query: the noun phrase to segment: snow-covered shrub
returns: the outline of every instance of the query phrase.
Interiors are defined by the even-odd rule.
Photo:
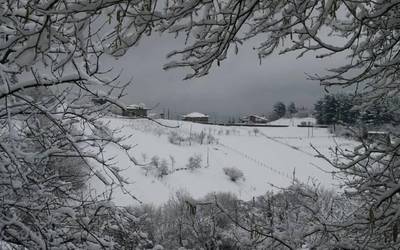
[[[156,219],[156,214],[153,207],[148,205],[144,205],[139,207],[130,207],[122,208],[120,214],[118,215],[119,221],[111,221],[104,230],[106,234],[111,236],[117,244],[115,245],[116,249],[161,249],[155,247],[160,246],[153,243],[154,238],[153,234],[156,230],[151,227],[150,220]]]
[[[208,134],[206,138],[206,144],[211,144],[218,143],[218,140],[213,136],[214,135]]]
[[[175,131],[171,131],[168,136],[168,140],[171,144],[183,146],[183,145],[188,146],[195,144],[201,144],[199,145],[206,144],[213,144],[217,142],[217,140],[213,135],[209,134],[207,134],[203,131],[199,132],[201,133],[196,133],[192,132],[189,136],[184,136]]]
[[[203,131],[199,132],[201,133],[192,133],[191,142],[194,142],[200,144],[200,145],[205,144],[213,144],[217,142],[217,140],[213,135],[209,134],[207,134]]]
[[[269,192],[262,196],[254,198],[250,201],[244,201],[229,193],[211,193],[200,199],[195,199],[186,193],[178,193],[165,204],[158,208],[146,206],[132,208],[135,220],[132,226],[143,231],[148,240],[156,244],[160,244],[166,249],[178,249],[182,247],[186,249],[275,249],[279,250],[288,249],[304,249],[304,247],[322,249],[333,249],[338,239],[343,242],[352,242],[357,239],[357,230],[347,230],[339,225],[335,226],[334,222],[343,222],[350,218],[352,209],[357,207],[341,196],[329,191],[310,186],[296,184],[275,193]],[[126,243],[131,240],[128,236]]]
[[[197,169],[202,167],[202,159],[201,155],[194,155],[190,157],[186,166],[189,170],[192,170]]]
[[[157,168],[158,166],[159,168],[160,162],[160,157],[156,155],[152,157],[150,162],[150,166],[151,165]]]
[[[260,132],[261,131],[257,128],[255,128],[254,127],[253,132],[256,137]]]
[[[239,169],[235,167],[227,167],[223,168],[224,173],[229,177],[231,181],[236,182],[241,179],[244,179],[244,175],[242,171]]]
[[[233,225],[232,221],[214,205],[215,197],[219,200],[220,194],[212,194],[205,198],[197,200],[192,198],[186,193],[177,193],[175,197],[171,198],[168,202],[158,209],[148,209],[140,214],[145,214],[148,219],[144,228],[148,228],[152,231],[148,233],[149,238],[154,242],[160,244],[166,249],[240,249],[236,247],[238,241],[232,234],[231,230]],[[232,196],[232,204],[235,204],[236,198]],[[221,204],[225,205],[225,199],[221,199]],[[226,206],[233,210],[234,206]],[[205,205],[198,205],[203,203]]]
[[[185,141],[185,138],[177,133],[176,131],[171,131],[168,136],[168,140],[171,144],[180,145]]]
[[[162,159],[159,166],[156,170],[157,170],[157,173],[158,177],[162,178],[163,176],[168,175],[169,171],[168,163],[166,159]]]
[[[142,167],[143,171],[144,170],[146,176],[149,174],[156,177],[161,178],[166,175],[168,175],[170,171],[167,159],[160,159],[160,157],[158,156],[153,156],[150,163],[143,166]]]
[[[144,172],[145,176],[149,176],[147,175],[153,171],[155,167],[154,166],[150,164],[147,164],[141,167],[141,169],[145,171]]]

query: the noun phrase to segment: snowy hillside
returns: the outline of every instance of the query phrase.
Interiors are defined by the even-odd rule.
[[[116,156],[115,160],[124,170],[122,175],[129,180],[130,184],[126,185],[126,189],[144,203],[162,204],[179,191],[190,193],[195,198],[199,198],[211,192],[230,192],[245,200],[264,193],[275,186],[284,187],[290,184],[294,175],[299,181],[308,182],[311,178],[330,188],[335,182],[330,174],[322,170],[331,171],[330,166],[323,160],[315,157],[311,144],[318,148],[322,153],[329,154],[329,148],[334,148],[336,144],[349,146],[352,142],[339,138],[333,138],[325,128],[300,128],[295,126],[285,127],[265,127],[261,128],[237,127],[229,127],[199,124],[188,122],[165,120],[156,120],[160,123],[178,128],[168,128],[161,126],[154,122],[142,119],[107,118],[104,122],[109,122],[109,126],[113,128],[121,127],[121,134],[133,136],[124,143],[136,145],[130,152],[139,163],[148,164],[144,166],[134,166],[127,156],[121,153],[114,146],[109,146],[106,151],[106,156]],[[123,193],[121,189],[116,189],[114,200],[118,205],[138,204],[135,200]],[[244,173],[244,178],[233,183],[222,169],[233,166]],[[190,156],[196,158],[196,154],[201,160],[200,167],[193,170],[187,169]],[[167,174],[161,177],[154,173],[154,164],[158,165],[157,170],[162,166]],[[102,185],[94,180],[91,185],[98,190],[102,190]],[[303,119],[296,119],[289,122],[293,124],[299,124]],[[287,124],[285,120],[277,120],[276,124]]]
[[[302,122],[304,122],[307,124],[316,124],[316,122],[315,118],[309,117],[305,118],[282,118],[268,123],[268,124],[273,125],[283,125],[294,126],[301,125]]]

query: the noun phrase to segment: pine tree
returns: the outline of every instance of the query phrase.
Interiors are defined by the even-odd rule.
[[[359,116],[359,112],[358,111],[353,109],[354,107],[354,102],[352,96],[344,94],[339,94],[335,96],[335,100],[336,99],[338,104],[337,109],[337,117],[336,119],[338,122],[350,125],[355,124],[357,121]]]
[[[291,102],[288,106],[287,110],[290,116],[292,116],[296,113],[298,112],[294,102]]]
[[[281,102],[278,102],[274,104],[273,110],[275,115],[279,118],[280,118],[284,116],[285,116],[286,112],[286,108],[285,104]]]

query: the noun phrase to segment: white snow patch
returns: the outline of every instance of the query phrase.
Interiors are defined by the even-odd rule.
[[[333,170],[329,164],[320,158],[315,157],[316,153],[312,148],[311,144],[324,154],[331,155],[330,149],[339,146],[352,146],[356,143],[340,138],[334,138],[325,128],[314,128],[312,136],[307,128],[293,126],[287,127],[261,127],[256,130],[250,127],[229,127],[168,120],[156,120],[170,126],[179,126],[179,128],[167,128],[145,119],[135,119],[111,118],[107,118],[113,128],[122,127],[120,135],[132,135],[124,144],[136,145],[130,152],[139,162],[149,163],[153,155],[165,160],[171,173],[161,178],[146,173],[142,167],[134,165],[125,154],[121,153],[117,147],[111,145],[106,148],[106,156],[116,156],[115,160],[123,170],[120,174],[131,183],[124,187],[142,202],[159,205],[164,203],[178,192],[187,192],[195,198],[200,198],[208,193],[217,192],[230,192],[245,200],[249,200],[254,196],[261,195],[277,186],[286,187],[292,183],[293,174],[301,182],[309,182],[312,178],[326,187],[333,187],[339,182],[328,172]],[[219,141],[215,144],[203,145],[194,143],[190,146],[182,146],[171,144],[167,138],[172,130],[182,135],[188,136],[201,133],[215,137]],[[138,203],[118,187],[114,192],[114,202],[119,205],[133,205]],[[233,182],[223,173],[225,167],[236,167],[244,173],[244,180],[239,182]],[[172,171],[178,169],[185,168],[189,158],[194,155],[201,155],[203,167],[192,171],[188,170]],[[104,190],[104,185],[98,181],[94,181],[90,184],[99,191]],[[292,119],[293,124],[300,124],[304,119]]]
[[[188,114],[187,114],[182,117],[194,118],[198,118],[207,117],[209,116],[198,112],[193,112]]]

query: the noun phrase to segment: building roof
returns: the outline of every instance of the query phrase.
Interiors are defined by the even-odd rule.
[[[194,112],[187,114],[182,117],[189,118],[203,118],[208,117],[210,116],[197,112]]]
[[[390,132],[382,131],[368,131],[368,134],[379,134],[388,135],[389,133]]]
[[[268,121],[268,118],[264,117],[265,116],[260,116],[256,115],[252,114],[254,115],[250,115],[249,117],[254,117],[258,119]]]
[[[259,115],[252,114],[252,115],[245,116],[240,119],[244,120],[249,119],[251,117],[255,117],[255,118],[260,120],[269,121],[269,119],[263,116],[259,116]]]
[[[131,104],[126,106],[126,109],[143,109],[148,110],[148,108],[144,105],[146,104],[141,103],[139,104]]]

